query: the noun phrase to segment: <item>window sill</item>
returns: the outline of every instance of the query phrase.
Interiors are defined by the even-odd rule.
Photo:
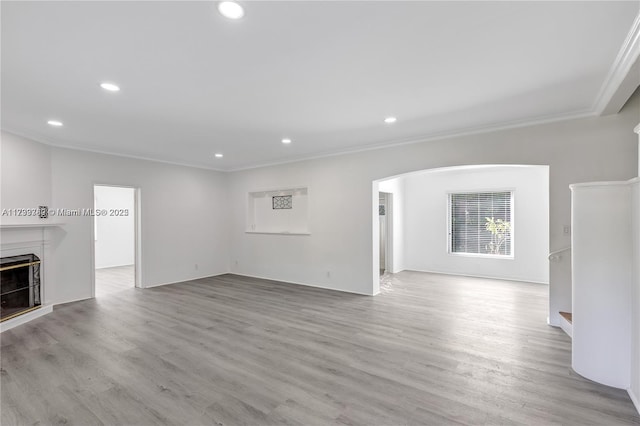
[[[452,256],[460,257],[479,258],[489,259],[508,260],[515,260],[515,255],[497,255],[485,254],[467,253],[463,253],[449,252],[448,254]]]

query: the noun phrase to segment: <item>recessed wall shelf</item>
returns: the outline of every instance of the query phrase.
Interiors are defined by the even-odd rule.
[[[248,192],[246,233],[263,234],[298,235],[310,235],[308,223],[308,187],[294,187]]]

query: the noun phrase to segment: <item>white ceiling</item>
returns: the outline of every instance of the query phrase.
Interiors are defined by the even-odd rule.
[[[408,141],[487,127],[585,114],[590,111],[638,11],[640,2],[244,2],[246,16],[238,22],[220,17],[213,2],[2,2],[2,128],[46,143],[225,170],[236,169]],[[107,93],[97,85],[104,80],[120,84],[121,92]],[[50,118],[65,122],[60,129],[46,125]],[[393,126],[382,123],[389,114],[399,118]],[[288,147],[279,142],[284,136],[294,139]],[[222,159],[213,158],[214,151],[225,153]]]

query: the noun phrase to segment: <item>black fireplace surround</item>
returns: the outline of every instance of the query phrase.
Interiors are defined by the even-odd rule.
[[[4,257],[0,258],[0,322],[10,319],[37,308],[41,305],[40,260],[35,254],[25,254],[16,256]]]

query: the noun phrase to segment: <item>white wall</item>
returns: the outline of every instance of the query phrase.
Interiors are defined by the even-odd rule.
[[[141,190],[142,239],[142,286],[147,287],[225,273],[229,266],[227,225],[228,221],[226,175],[213,171],[79,151],[50,147],[3,132],[2,143],[1,197],[3,208],[36,207],[42,203],[54,208],[74,209],[81,208],[92,209],[94,204],[93,191],[94,183],[137,187]],[[47,285],[47,301],[55,304],[92,297],[93,262],[92,217],[53,217],[49,220],[66,223],[62,228],[48,230],[51,235],[52,266]]]
[[[632,285],[632,330],[631,343],[632,347],[631,360],[631,371],[630,388],[629,393],[639,413],[640,411],[640,182],[635,182],[632,186],[632,215],[633,237],[633,253],[634,279]],[[638,175],[640,178],[640,124],[634,130],[638,135],[639,154]]]
[[[225,273],[228,269],[228,246],[226,196],[226,179],[223,174],[207,170],[65,149],[52,148],[52,165],[53,201],[58,208],[90,208],[93,204],[93,184],[104,184],[136,187],[140,189],[142,287],[147,287]],[[92,270],[91,247],[93,243],[91,235],[92,217],[66,217],[63,235],[58,240],[55,254],[58,265],[55,301],[66,301],[91,297],[91,283]]]
[[[51,151],[49,147],[39,143],[7,133],[2,133],[0,140],[0,173],[1,177],[0,190],[0,210],[17,208],[36,209],[42,205],[51,206]],[[21,217],[2,215],[0,219],[1,224],[11,224],[25,222],[41,221],[40,219],[31,217]]]
[[[629,393],[638,411],[640,412],[640,182],[636,182],[631,188],[632,194],[632,219],[633,251],[633,277],[631,297],[631,367],[630,388]]]
[[[549,283],[549,264],[547,257],[549,251],[548,166],[493,166],[491,167],[445,169],[407,175],[404,180],[405,196],[405,253],[404,264],[406,269],[545,283]],[[513,259],[487,258],[450,254],[448,250],[448,193],[453,192],[477,192],[514,190],[513,229]]]
[[[129,188],[105,186],[96,186],[94,192],[96,211],[105,210],[108,214],[95,216],[95,268],[104,268],[131,265],[135,263],[134,251],[135,239],[135,197],[133,188]],[[112,214],[114,211],[127,214]]]
[[[236,172],[230,175],[231,231],[231,267],[234,272],[366,294],[374,293],[374,239],[372,225],[377,218],[378,187],[371,182],[409,172],[441,167],[477,164],[520,164],[549,165],[550,249],[555,250],[570,245],[570,235],[563,235],[563,226],[570,224],[570,183],[606,180],[625,180],[637,175],[638,144],[632,131],[640,113],[637,93],[619,114],[608,116],[558,122],[431,141]],[[311,236],[301,238],[295,237],[245,234],[244,224],[247,192],[264,187],[286,187],[292,184],[309,186],[311,191],[309,210]],[[559,324],[559,310],[571,310],[571,282],[561,278],[569,267],[568,261],[550,265],[550,323]]]

